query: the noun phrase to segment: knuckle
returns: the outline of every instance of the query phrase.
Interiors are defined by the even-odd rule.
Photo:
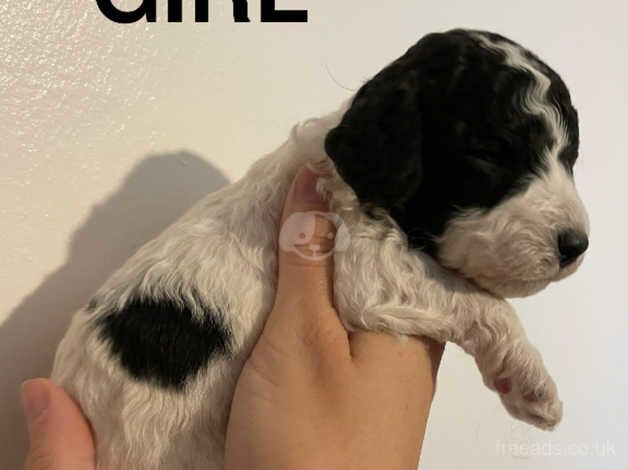
[[[321,314],[318,313],[312,316],[317,317],[310,321],[304,322],[302,330],[302,341],[306,346],[310,346],[327,348],[327,347],[335,344],[339,338],[339,334],[337,326],[323,321],[319,318]]]

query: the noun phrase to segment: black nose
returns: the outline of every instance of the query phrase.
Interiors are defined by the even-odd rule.
[[[558,246],[560,257],[560,264],[561,268],[567,266],[577,259],[581,254],[585,252],[588,247],[589,243],[587,235],[585,233],[574,230],[567,230],[560,233],[558,237]]]

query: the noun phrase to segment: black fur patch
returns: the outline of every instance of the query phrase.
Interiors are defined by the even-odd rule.
[[[541,118],[525,111],[522,102],[535,80],[529,71],[508,66],[502,53],[485,47],[466,30],[426,35],[404,55],[384,69],[359,90],[340,124],[327,135],[325,148],[344,180],[354,189],[361,203],[386,208],[407,235],[410,244],[435,254],[437,247],[434,240],[443,233],[448,221],[464,209],[488,210],[525,187],[545,166],[542,156],[553,143],[552,132]],[[547,98],[558,110],[569,134],[569,142],[559,156],[563,164],[571,170],[578,153],[578,118],[565,85],[558,75],[528,50],[523,53],[552,81]],[[495,42],[513,42],[497,34],[481,33]]]
[[[212,311],[206,311],[202,321],[194,317],[190,309],[179,305],[172,300],[133,300],[123,310],[108,313],[97,320],[100,331],[100,337],[109,344],[114,355],[118,357],[125,369],[136,379],[152,382],[167,388],[182,389],[188,379],[193,377],[216,355],[230,353],[230,331],[220,323],[220,315]]]

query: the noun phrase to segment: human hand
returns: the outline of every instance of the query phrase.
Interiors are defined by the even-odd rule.
[[[78,406],[65,391],[47,379],[34,379],[26,381],[22,386],[21,400],[27,422],[30,445],[23,470],[95,470],[95,458],[94,445],[89,424]]]
[[[311,261],[297,253],[279,250],[278,284],[275,303],[260,337],[239,378],[232,404],[226,440],[225,468],[229,470],[352,469],[372,469],[407,470],[416,468],[434,390],[435,378],[443,347],[427,339],[403,338],[367,331],[348,334],[339,319],[333,304],[333,257]],[[294,212],[325,211],[326,205],[315,190],[317,176],[305,169],[295,178],[284,208],[283,221]],[[333,223],[317,216],[315,239],[325,253],[334,247],[326,235],[334,230]]]

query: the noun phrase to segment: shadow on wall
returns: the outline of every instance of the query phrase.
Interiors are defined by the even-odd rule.
[[[0,461],[4,470],[21,468],[27,444],[21,411],[18,405],[18,390],[22,381],[31,377],[49,375],[55,350],[74,312],[89,300],[90,296],[103,284],[107,277],[143,244],[154,237],[177,219],[198,200],[228,183],[224,175],[200,157],[188,152],[148,156],[135,166],[116,192],[94,208],[85,221],[71,237],[67,261],[23,300],[0,327],[0,368],[3,378],[0,388],[0,401],[3,405],[3,418],[0,422]]]

